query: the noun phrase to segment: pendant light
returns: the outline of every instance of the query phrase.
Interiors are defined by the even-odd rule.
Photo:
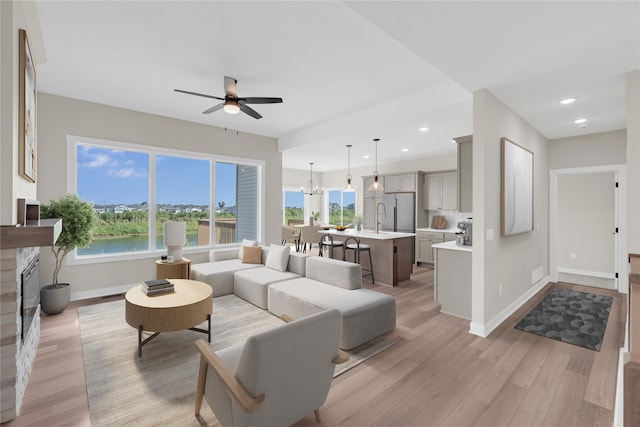
[[[312,175],[313,162],[310,162],[310,179],[306,188],[302,187],[301,190],[304,194],[311,195],[322,195],[323,193],[323,189],[318,189],[318,187],[314,184]]]
[[[379,181],[379,174],[377,168],[377,145],[379,141],[379,138],[378,138],[373,139],[373,140],[375,144],[375,163],[374,180],[372,184],[368,187],[368,191],[384,191],[383,187]]]
[[[347,191],[355,191],[352,187],[352,176],[350,172],[350,153],[352,145],[345,145],[348,149],[348,173],[346,177],[346,180],[347,184],[344,190]]]

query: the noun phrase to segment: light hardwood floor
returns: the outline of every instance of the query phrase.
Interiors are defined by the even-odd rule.
[[[433,270],[418,266],[410,280],[395,288],[369,285],[365,286],[392,295],[397,300],[397,329],[389,334],[397,341],[394,346],[335,379],[326,402],[320,410],[322,421],[318,424],[311,413],[296,426],[563,426],[610,426],[613,420],[618,352],[623,336],[624,296],[610,291],[597,291],[614,297],[602,350],[597,352],[519,331],[513,327],[554,285],[549,285],[485,339],[468,334],[469,321],[440,313],[433,299]],[[24,399],[21,415],[6,426],[90,426],[77,313],[78,306],[109,301],[118,297],[73,302],[63,314],[42,317],[40,344]],[[576,290],[592,290],[579,286],[558,284]]]

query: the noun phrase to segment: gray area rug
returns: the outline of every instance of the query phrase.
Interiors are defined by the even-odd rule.
[[[93,427],[106,426],[186,426],[219,425],[208,405],[203,404],[200,420],[194,417],[195,392],[199,355],[193,343],[199,338],[206,339],[206,335],[188,330],[161,334],[142,348],[142,358],[137,358],[137,331],[126,323],[124,300],[82,307],[78,309],[91,422]],[[211,345],[213,349],[218,350],[243,341],[251,335],[284,324],[279,318],[233,295],[214,298]],[[380,337],[349,352],[349,361],[336,367],[335,377],[392,345],[395,341]],[[199,326],[206,329],[206,323]]]
[[[521,330],[598,351],[601,347],[613,298],[608,296],[569,290],[562,288],[555,288],[514,327]]]

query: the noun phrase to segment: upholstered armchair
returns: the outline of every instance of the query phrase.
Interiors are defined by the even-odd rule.
[[[309,244],[310,252],[314,243],[320,246],[320,241],[322,236],[319,232],[325,229],[319,226],[305,226],[301,227],[300,236],[300,244],[303,245],[303,252],[307,252],[306,251],[307,242]]]
[[[336,309],[330,309],[283,325],[277,328],[249,337],[246,342],[216,352],[203,340],[197,340],[196,345],[201,354],[196,396],[195,415],[199,415],[204,397],[222,426],[289,426],[313,411],[319,421],[319,408],[326,400],[335,369],[334,365],[346,361],[345,354],[338,349],[341,331],[341,315]]]

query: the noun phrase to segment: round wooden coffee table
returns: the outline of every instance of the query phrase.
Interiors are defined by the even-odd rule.
[[[141,357],[143,346],[162,332],[170,332],[188,329],[200,332],[206,333],[210,343],[211,317],[213,302],[212,289],[210,285],[199,281],[183,279],[170,279],[174,287],[174,292],[150,297],[143,292],[141,284],[129,290],[125,295],[126,319],[127,323],[138,330],[138,356]],[[209,322],[207,330],[194,327],[205,321]],[[154,332],[151,336],[142,341],[142,331]]]

